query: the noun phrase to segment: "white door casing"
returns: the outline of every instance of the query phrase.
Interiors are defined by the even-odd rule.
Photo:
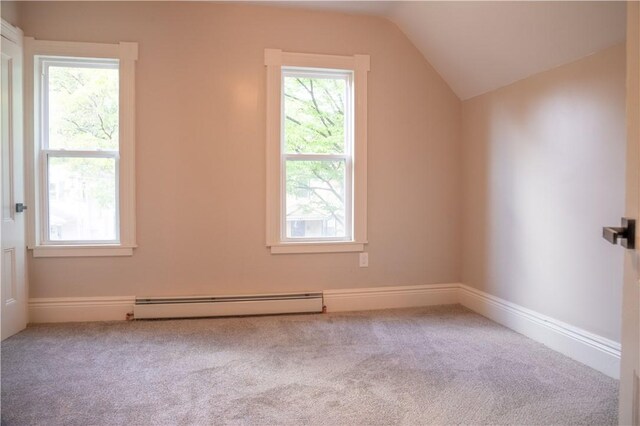
[[[25,328],[27,321],[27,299],[25,214],[16,211],[16,203],[23,203],[25,198],[24,190],[23,121],[23,72],[22,31],[2,21],[1,25],[0,52],[1,61],[0,80],[1,115],[0,126],[1,139],[0,148],[0,236],[1,243],[0,252],[0,298],[1,336],[3,340]]]

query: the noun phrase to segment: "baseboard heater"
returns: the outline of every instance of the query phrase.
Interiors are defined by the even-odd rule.
[[[259,295],[231,296],[166,297],[138,297],[135,302],[134,309],[134,319],[140,319],[212,317],[280,314],[293,313],[320,313],[323,309],[323,297],[322,292],[316,293],[277,294]]]

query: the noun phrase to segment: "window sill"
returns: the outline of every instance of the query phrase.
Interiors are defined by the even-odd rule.
[[[327,253],[350,252],[363,252],[365,243],[351,242],[329,242],[295,243],[282,243],[270,246],[271,254],[293,254],[316,253]]]
[[[77,246],[68,246],[61,245],[57,246],[37,246],[32,248],[33,253],[33,257],[98,257],[121,256],[132,256],[135,246],[105,245]]]

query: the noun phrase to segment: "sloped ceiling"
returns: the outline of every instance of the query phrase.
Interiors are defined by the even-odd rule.
[[[578,59],[625,40],[626,3],[616,1],[472,1],[466,2],[420,1],[270,1],[263,3],[280,6],[298,7],[383,16],[396,23],[441,75],[458,97],[464,100],[509,84],[532,75]]]

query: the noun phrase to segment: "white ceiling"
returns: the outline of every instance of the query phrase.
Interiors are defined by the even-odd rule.
[[[578,59],[625,40],[625,2],[611,1],[594,2],[590,1],[426,1],[269,1],[262,4],[330,10],[351,13],[383,16],[396,23],[435,68],[460,98],[464,100],[509,84],[532,75]]]

